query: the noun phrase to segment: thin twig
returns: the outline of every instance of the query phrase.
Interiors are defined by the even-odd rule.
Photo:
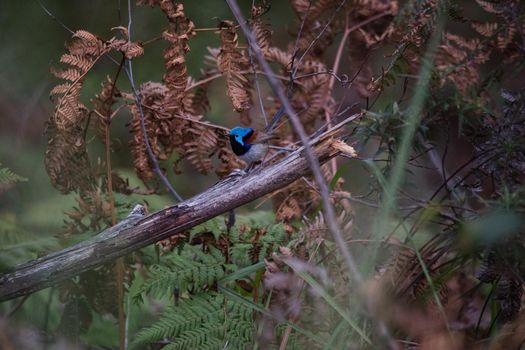
[[[334,208],[331,204],[329,194],[329,189],[322,174],[318,160],[313,152],[302,124],[277,80],[272,76],[267,74],[268,83],[281,102],[295,130],[302,142],[308,163],[320,190],[321,196],[323,200],[323,208],[328,228],[340,250],[351,273],[355,284],[360,294],[365,298],[364,291],[364,281],[355,261],[346,244],[341,231],[338,226]],[[265,72],[271,72],[271,68],[265,59],[259,47],[253,34],[245,23],[245,20],[240,10],[236,0],[226,0],[232,12],[244,33],[258,60],[260,65]],[[391,337],[383,321],[376,318],[375,320],[379,331],[391,348],[397,348],[397,345]],[[338,9],[346,2],[342,1]]]
[[[333,13],[329,20],[318,34],[310,43],[306,50],[303,53],[297,62],[297,64],[293,73],[294,77],[302,61],[320,38],[331,24],[339,12],[346,2],[346,0],[342,0],[338,6]],[[242,29],[242,24],[241,27]]]
[[[50,17],[55,21],[62,27],[72,34],[74,34],[74,31],[70,29],[67,25],[60,20],[52,13],[48,10],[40,0],[35,0],[44,11]]]
[[[217,73],[201,80],[197,81],[191,85],[185,88],[185,92],[193,89],[199,86],[220,78],[223,77],[223,73]],[[272,76],[273,75],[279,79],[286,81],[288,81],[288,78],[284,76],[276,74],[272,72]],[[239,71],[239,74],[246,74],[253,73],[253,71],[249,70],[251,71]],[[266,74],[265,72],[259,71],[254,71],[258,74]]]
[[[339,44],[334,61],[332,68],[328,86],[325,93],[324,100],[325,106],[329,100],[329,96],[332,96],[333,88],[335,84],[335,80],[341,81],[337,75],[344,47],[347,40],[351,32],[348,26],[349,22],[349,13],[347,10],[345,17],[345,30],[342,38]],[[331,174],[333,177],[337,172],[337,160],[333,158],[330,162]],[[325,121],[329,127],[332,125],[331,117],[329,111],[330,108],[325,108]]]
[[[148,109],[153,111],[158,114],[162,116],[157,119],[168,120],[175,118],[189,121],[193,123],[199,124],[204,126],[222,130],[226,132],[230,132],[230,129],[222,126],[205,121],[202,121],[183,116],[183,115],[172,114],[158,110],[156,108],[142,103],[142,106]]]

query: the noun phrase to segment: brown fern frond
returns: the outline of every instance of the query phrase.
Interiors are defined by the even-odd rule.
[[[50,93],[55,103],[55,111],[49,122],[47,127],[48,143],[44,161],[47,172],[53,185],[63,193],[74,191],[85,193],[93,188],[95,184],[94,176],[87,153],[85,141],[85,134],[83,122],[88,114],[88,109],[79,101],[84,78],[100,57],[109,50],[107,43],[87,31],[79,30],[73,34],[72,39],[65,44],[68,52],[61,56],[60,62],[68,66],[64,69],[51,68],[51,73],[57,77],[67,81],[54,87]]]
[[[92,171],[86,148],[83,129],[77,125],[69,129],[67,133],[59,130],[51,123],[49,123],[46,132],[48,136],[48,142],[44,160],[46,170],[53,186],[65,194],[74,191],[85,192],[91,190],[95,184],[95,180]]]
[[[485,37],[490,37],[494,35],[498,28],[498,23],[494,22],[483,22],[471,21],[471,26],[476,32]]]
[[[440,45],[440,49],[436,56],[436,68],[442,72],[442,76],[441,85],[451,81],[461,93],[466,93],[468,89],[478,84],[480,80],[478,65],[484,63],[488,58],[488,54],[484,55],[480,48],[480,43],[478,39],[466,39],[458,35],[446,33],[444,42]]]
[[[163,105],[168,90],[162,83],[148,82],[141,85],[139,92],[143,105],[144,125],[152,151],[158,159],[167,159],[171,153],[173,147],[169,141],[171,136],[170,121],[165,119],[159,118],[156,113],[156,108]],[[153,178],[154,175],[150,161],[142,126],[140,110],[136,104],[134,96],[129,94],[122,94],[130,103],[128,107],[132,117],[131,121],[128,124],[128,128],[133,137],[130,143],[130,147],[133,159],[135,170],[140,179],[145,182]],[[168,150],[165,149],[164,145],[169,145]]]
[[[51,96],[56,98],[53,122],[59,130],[67,130],[81,122],[86,116],[86,108],[80,101],[80,94],[85,76],[95,63],[108,49],[106,43],[89,32],[80,30],[74,33],[71,41],[66,44],[66,48],[69,53],[64,54],[61,58],[62,63],[69,65],[67,69],[61,69],[51,68],[51,73],[58,78],[70,81],[72,83],[60,84],[51,91]]]
[[[66,48],[71,55],[78,56],[86,56],[99,57],[107,51],[107,47],[106,43],[95,35],[87,31],[79,30],[73,34],[72,39],[67,45],[66,43]]]
[[[336,0],[320,0],[316,1],[302,0],[290,0],[292,8],[295,12],[301,21],[305,20],[305,27],[310,27],[314,23],[319,20],[319,17],[323,14],[335,10],[338,5],[339,5],[340,1]]]
[[[294,107],[298,110],[304,110],[300,116],[306,131],[309,133],[313,132],[317,126],[317,121],[324,119],[324,114],[325,110],[329,114],[333,113],[332,109],[333,104],[327,102],[326,92],[329,84],[330,76],[326,74],[327,70],[326,66],[321,61],[315,60],[305,60],[298,68],[298,75],[308,76],[301,80],[302,85],[296,89],[292,100]]]
[[[478,5],[485,11],[489,13],[496,14],[500,14],[504,11],[503,10],[499,5],[498,3],[491,2],[483,0],[475,0]]]
[[[208,91],[209,83],[204,83],[206,84],[201,84],[194,89],[188,90],[186,92],[183,100],[184,110],[188,113],[195,116],[199,115],[203,115],[210,110],[210,103],[208,97]],[[208,69],[201,77],[202,81],[206,79],[210,76],[210,72]],[[188,87],[192,86],[196,82],[189,76],[188,83]]]
[[[163,77],[163,81],[169,91],[166,97],[166,108],[173,113],[183,111],[183,101],[188,81],[186,62],[185,56],[190,49],[188,43],[189,39],[195,35],[194,26],[193,22],[185,16],[183,5],[164,0],[160,2],[160,7],[168,19],[169,23],[169,27],[163,34],[163,38],[170,43],[165,50],[163,55],[166,72]]]
[[[309,208],[316,207],[319,203],[320,198],[319,193],[316,189],[312,187],[310,182],[308,183],[302,182],[296,182],[272,194],[272,202],[275,209],[277,220],[286,222],[298,219],[302,219],[304,215],[307,215]]]
[[[505,27],[503,31],[499,32],[497,36],[497,47],[502,51],[506,49],[513,40],[517,31],[517,29],[515,23],[510,23]]]
[[[50,95],[51,97],[55,95],[60,95],[64,94],[69,91],[71,87],[71,83],[64,83],[62,84],[57,85],[51,90]]]
[[[95,98],[91,100],[95,111],[101,116],[108,117],[111,115],[111,111],[113,104],[117,101],[114,99],[121,96],[120,91],[116,88],[115,84],[109,76],[107,76],[105,81],[101,85],[101,91],[95,95]]]
[[[92,119],[92,125],[100,137],[103,143],[105,143],[104,133],[105,133],[106,124],[110,122],[109,118],[112,116],[112,108],[115,103],[117,98],[121,96],[120,91],[116,87],[114,83],[108,75],[105,81],[101,85],[101,90],[91,101],[93,106],[94,116]]]
[[[385,275],[391,286],[397,294],[406,290],[420,272],[418,259],[414,250],[405,246],[400,246],[388,265]]]
[[[432,290],[424,272],[415,250],[406,246],[398,245],[396,250],[392,258],[387,266],[383,277],[396,296],[407,298],[411,301],[415,301],[421,298],[425,301],[428,300],[432,307],[436,307],[435,300],[432,296]],[[420,255],[426,267],[442,303],[447,301],[448,290],[440,270],[435,268],[438,264],[438,258],[441,256],[438,250],[430,249],[420,251]]]
[[[112,38],[108,43],[109,48],[119,51],[124,54],[125,58],[129,60],[144,54],[144,50],[142,44],[135,42],[131,42],[129,38],[129,33],[127,28],[122,26],[119,26],[111,29],[120,31],[124,39],[120,39]]]
[[[85,71],[89,70],[90,67],[92,63],[92,60],[88,57],[84,56],[80,56],[68,54],[63,54],[60,59],[60,62],[71,66],[78,67],[80,70]]]
[[[213,168],[211,160],[211,154],[214,152],[217,145],[217,135],[213,129],[205,127],[201,124],[193,124],[189,131],[194,134],[194,141],[185,143],[185,153],[187,158],[197,169],[197,170],[203,174],[208,174]]]
[[[276,47],[270,47],[265,53],[265,58],[270,61],[275,62],[279,64],[284,67],[288,67],[290,64],[292,60],[292,54],[291,54]]]
[[[96,232],[106,227],[111,226],[111,205],[100,187],[93,187],[91,190],[80,193],[76,199],[77,205],[70,210],[64,212],[68,219],[65,222],[65,226],[61,233],[62,237],[66,238],[71,235],[78,234],[88,231]]]
[[[227,89],[227,94],[231,99],[233,106],[236,111],[241,112],[249,110],[252,106],[251,93],[251,81],[246,72],[249,68],[249,63],[243,52],[238,49],[238,38],[234,24],[230,21],[222,21],[219,27],[220,28],[221,48],[217,58],[217,63],[219,70],[226,79]]]
[[[272,34],[267,23],[263,22],[261,19],[257,19],[252,22],[252,30],[255,36],[257,44],[261,49],[264,55],[271,46]]]
[[[126,58],[126,59],[130,60],[137,57],[142,56],[144,53],[144,49],[140,43],[127,41],[125,42],[118,42],[118,44],[113,45],[115,49],[123,53]]]

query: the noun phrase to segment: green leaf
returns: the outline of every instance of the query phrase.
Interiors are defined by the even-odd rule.
[[[0,184],[9,184],[19,182],[24,182],[28,181],[28,179],[24,177],[18,175],[12,172],[10,169],[6,168],[0,168]],[[1,162],[0,165],[1,167]]]

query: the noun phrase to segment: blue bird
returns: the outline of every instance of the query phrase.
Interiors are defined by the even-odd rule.
[[[249,165],[263,159],[267,152],[268,148],[268,141],[273,138],[275,138],[275,136],[265,134],[261,132],[258,132],[251,128],[246,127],[235,127],[230,131],[229,136],[231,146],[234,153],[241,159],[245,161]]]
[[[282,106],[273,117],[269,124],[267,126],[264,132],[260,132],[248,127],[236,127],[230,130],[229,136],[231,147],[234,153],[241,159],[248,163],[248,169],[252,167],[254,163],[262,160],[265,156],[269,148],[268,141],[277,138],[276,136],[272,134],[273,127],[284,113],[284,109]]]

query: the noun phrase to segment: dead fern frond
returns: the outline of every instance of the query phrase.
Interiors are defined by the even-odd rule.
[[[59,131],[52,123],[48,123],[46,133],[48,136],[48,143],[44,158],[44,162],[46,170],[54,187],[66,194],[72,191],[86,192],[92,190],[95,185],[95,181],[88,156],[84,136],[84,132],[81,126],[73,126],[66,132]]]
[[[221,48],[217,58],[217,63],[219,70],[226,79],[227,90],[227,94],[230,98],[233,106],[237,112],[241,112],[249,110],[252,106],[251,93],[251,81],[247,73],[249,67],[249,63],[243,52],[238,49],[238,36],[233,22],[229,21],[222,21],[219,27],[220,28]]]
[[[299,67],[298,74],[303,75],[309,75],[309,77],[301,80],[302,85],[293,96],[293,105],[299,110],[303,109],[304,111],[301,115],[301,119],[307,132],[310,133],[316,129],[317,121],[322,120],[325,112],[332,115],[334,103],[330,103],[330,95],[327,103],[326,92],[329,84],[330,76],[326,74],[327,70],[326,66],[320,61],[307,60],[304,64]]]
[[[202,115],[206,114],[210,109],[210,103],[208,97],[208,93],[209,83],[208,83],[198,85],[195,89],[187,90],[184,96],[183,102],[184,110],[188,113],[195,116]],[[206,80],[210,75],[211,77],[211,73],[208,69],[201,77],[201,80]],[[188,88],[196,82],[190,76],[188,79]]]
[[[419,259],[414,249],[406,246],[398,245],[396,250],[393,255],[382,276],[388,287],[392,290],[394,295],[398,297],[407,299],[411,302],[422,302],[429,305],[433,308],[437,307],[435,299],[431,297],[433,293],[429,282],[424,273]],[[434,287],[441,301],[446,302],[448,294],[446,283],[440,270],[436,268],[440,256],[438,247],[437,251],[433,249],[422,250],[419,252],[433,282]]]
[[[144,106],[143,110],[144,118],[143,122],[151,148],[155,156],[159,159],[168,159],[170,152],[166,152],[161,140],[165,140],[165,145],[170,145],[169,138],[171,137],[170,126],[170,121],[161,119],[156,115],[155,108],[163,105],[168,89],[162,83],[148,82],[141,85],[139,89],[139,95]],[[133,158],[135,170],[140,179],[145,182],[153,178],[154,174],[150,161],[142,127],[141,114],[133,96],[129,94],[123,94],[130,103],[128,107],[132,117],[131,121],[128,124],[128,128],[133,137],[130,143],[130,147]],[[173,146],[167,148],[173,149]]]
[[[190,132],[194,134],[193,139],[196,141],[187,142],[185,145],[185,151],[187,159],[197,168],[197,170],[203,174],[208,174],[213,168],[211,160],[211,154],[214,152],[217,145],[217,136],[214,130],[203,126],[202,124],[193,124],[191,127]]]
[[[87,109],[80,101],[80,93],[82,88],[84,77],[102,55],[107,52],[108,46],[105,42],[89,32],[80,30],[74,33],[71,41],[66,44],[66,49],[68,52],[61,57],[60,61],[70,67],[63,69],[59,69],[51,68],[51,73],[58,78],[70,81],[54,87],[50,94],[55,100],[55,111],[52,119],[58,130],[65,131],[83,121],[87,114]]]
[[[169,27],[163,34],[163,38],[170,43],[165,50],[163,55],[166,72],[163,77],[163,81],[168,89],[165,105],[168,110],[173,113],[183,111],[183,101],[188,81],[186,62],[186,55],[190,49],[188,43],[189,39],[195,35],[194,26],[193,22],[186,17],[184,12],[184,8],[182,4],[176,4],[170,1],[160,1],[160,7],[168,19],[169,23]]]
[[[114,99],[121,96],[120,91],[116,88],[115,84],[109,76],[107,76],[105,81],[101,84],[101,90],[91,101],[95,110],[99,116],[109,117],[111,114],[112,107],[116,100]]]
[[[498,23],[492,22],[483,22],[471,21],[471,26],[476,32],[485,37],[490,37],[494,35],[498,28]]]
[[[320,16],[324,13],[327,13],[335,10],[340,1],[336,0],[320,0],[316,1],[302,0],[292,0],[291,3],[292,9],[294,10],[301,21],[305,20],[305,27],[309,27],[318,21]]]
[[[144,54],[144,50],[141,44],[136,42],[130,42],[129,37],[128,28],[120,26],[112,29],[117,30],[121,32],[125,39],[116,39],[114,38],[110,40],[108,44],[109,48],[119,51],[129,60],[135,58]]]
[[[498,33],[497,38],[497,47],[502,51],[506,49],[513,40],[517,31],[517,29],[515,23],[509,23],[509,25],[505,27],[502,31]]]
[[[112,108],[116,101],[116,98],[121,97],[120,91],[116,87],[114,83],[108,75],[105,80],[101,85],[101,91],[90,101],[92,102],[94,115],[92,119],[92,124],[100,137],[102,142],[105,143],[105,137],[103,136],[105,132],[106,124],[109,123],[112,113]]]
[[[257,19],[252,22],[252,30],[256,38],[256,41],[264,55],[271,46],[272,34],[267,23],[263,22],[261,19]]]
[[[304,181],[297,181],[273,194],[272,195],[272,202],[275,209],[277,220],[287,222],[298,219],[302,219],[304,215],[307,215],[309,209],[316,207],[319,203],[320,198],[319,193],[308,180],[308,184]]]
[[[501,9],[498,3],[486,1],[484,0],[475,0],[478,5],[485,11],[492,14],[501,14],[503,11],[502,7]]]
[[[459,91],[465,94],[468,89],[476,85],[480,82],[479,69],[479,65],[488,60],[488,54],[484,54],[480,49],[481,47],[478,39],[466,39],[460,36],[449,33],[446,33],[444,42],[440,45],[440,49],[436,56],[436,69],[441,72],[442,79],[440,84],[444,85],[447,81],[453,83]]]

